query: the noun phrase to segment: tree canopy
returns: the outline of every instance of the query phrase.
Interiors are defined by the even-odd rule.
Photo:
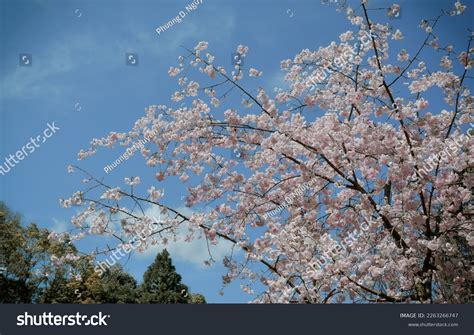
[[[23,227],[21,216],[11,212],[5,204],[0,201],[0,303],[82,303],[86,304],[107,303],[205,303],[204,297],[198,294],[190,295],[187,286],[181,283],[181,276],[176,272],[171,260],[170,256],[166,250],[158,254],[155,261],[144,274],[144,283],[139,286],[134,278],[122,269],[121,264],[116,264],[106,269],[101,275],[95,269],[95,263],[93,258],[89,256],[78,256],[77,250],[65,234],[61,239],[51,237],[55,235],[46,229],[40,229],[34,223]]]
[[[181,276],[177,273],[167,250],[165,249],[160,253],[158,254],[154,262],[149,267],[143,276],[144,281],[140,288],[140,296],[139,301],[142,303],[187,303],[189,300],[187,286],[181,283]]]

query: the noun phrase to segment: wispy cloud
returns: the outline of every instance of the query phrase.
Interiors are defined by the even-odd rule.
[[[84,58],[82,52],[86,49],[97,47],[94,40],[85,36],[70,36],[67,40],[54,42],[49,44],[45,43],[45,47],[41,50],[33,55],[33,66],[29,67],[24,67],[18,66],[9,73],[6,74],[0,84],[2,93],[0,97],[3,99],[29,99],[37,97],[41,95],[51,98],[61,95],[67,88],[67,83],[72,81],[57,80],[61,79],[61,75],[71,73],[86,62],[90,62],[90,60]]]
[[[148,54],[156,56],[165,56],[185,45],[189,47],[194,47],[186,44],[195,42],[205,36],[213,36],[217,39],[226,38],[235,28],[235,21],[232,14],[227,15],[221,15],[205,24],[199,24],[192,20],[187,20],[161,36],[155,32],[155,28],[139,23],[125,23],[126,33],[119,40],[110,33],[110,39],[104,41],[102,34],[97,35],[95,31],[84,31],[79,34],[68,34],[49,43],[43,43],[42,48],[33,55],[33,66],[29,67],[16,66],[11,72],[5,74],[0,83],[1,92],[0,99],[30,99],[42,96],[50,98],[57,98],[66,93],[72,93],[75,88],[75,73],[86,67],[96,66],[105,72],[109,71],[124,65],[124,57],[126,52],[133,52],[142,55]],[[109,31],[104,27],[95,27],[101,31]]]
[[[274,88],[289,89],[289,85],[287,81],[286,82],[284,78],[286,73],[280,70],[278,70],[270,74],[270,75],[268,79],[268,86],[267,84],[268,89],[273,90]]]

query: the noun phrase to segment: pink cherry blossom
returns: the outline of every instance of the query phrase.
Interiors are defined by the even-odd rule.
[[[140,177],[136,176],[137,177],[128,178],[130,177],[125,177],[124,180],[125,184],[132,186],[138,185],[141,182]]]
[[[304,49],[279,64],[288,86],[269,91],[246,82],[241,63],[225,70],[209,44],[203,41],[178,59],[178,65],[169,69],[169,76],[176,77],[177,87],[169,105],[150,106],[126,133],[113,133],[91,140],[89,148],[79,151],[80,161],[116,144],[129,145],[147,134],[150,140],[141,152],[146,169],[154,178],[146,188],[116,187],[79,169],[89,181],[87,188],[59,201],[63,207],[77,210],[71,221],[78,233],[70,238],[76,240],[93,234],[118,237],[117,246],[156,221],[146,215],[147,208],[160,210],[159,233],[138,249],[141,253],[154,244],[165,244],[174,239],[178,228],[186,230],[186,242],[201,238],[213,244],[225,241],[235,247],[222,261],[228,272],[223,276],[223,286],[242,279],[242,289],[255,295],[255,302],[270,303],[412,302],[419,303],[465,303],[471,291],[469,284],[474,278],[470,266],[469,251],[474,245],[473,204],[472,200],[474,152],[474,140],[465,130],[474,123],[473,110],[474,99],[469,88],[474,61],[471,35],[461,49],[438,31],[438,20],[447,25],[457,18],[442,14],[439,18],[422,20],[420,27],[428,32],[426,41],[416,48],[406,45],[396,19],[384,18],[385,22],[375,22],[370,0],[354,8],[347,7],[346,15],[353,28],[340,34],[339,40],[320,47]],[[182,211],[180,202],[171,205],[178,188],[189,211]],[[392,4],[387,14],[402,19],[400,5]],[[249,48],[241,44],[236,49],[240,59],[248,54]],[[126,178],[126,185],[136,186],[140,178]],[[261,72],[249,65],[249,76],[260,76]],[[457,1],[454,11],[462,13],[466,7]],[[182,71],[187,77],[177,78]]]

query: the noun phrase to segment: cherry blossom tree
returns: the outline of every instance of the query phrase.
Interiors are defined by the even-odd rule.
[[[68,168],[86,176],[84,189],[61,201],[63,207],[76,207],[78,212],[71,220],[78,233],[68,237],[76,240],[93,235],[114,236],[118,245],[94,253],[108,252],[127,244],[127,240],[152,225],[158,228],[135,249],[142,252],[155,243],[166,245],[183,225],[188,231],[187,239],[204,238],[210,243],[230,242],[242,251],[237,256],[230,254],[223,261],[228,271],[223,278],[224,285],[236,280],[243,281],[242,289],[256,296],[255,302],[270,303],[398,302],[453,303],[468,302],[472,294],[473,198],[473,139],[466,131],[473,118],[473,98],[468,87],[473,63],[472,33],[466,29],[466,44],[459,51],[436,32],[439,20],[454,20],[467,8],[459,2],[436,18],[422,20],[420,26],[427,34],[417,50],[403,50],[403,33],[394,26],[399,20],[378,23],[371,20],[368,2],[362,1],[358,7],[346,9],[347,17],[354,29],[340,34],[340,41],[315,50],[304,49],[293,58],[280,62],[289,88],[268,92],[261,88],[245,88],[243,82],[253,83],[264,74],[255,68],[244,69],[241,62],[250,50],[241,44],[237,49],[238,60],[230,73],[217,63],[206,42],[202,42],[179,58],[177,66],[169,69],[169,76],[178,78],[179,89],[173,94],[171,105],[151,105],[128,132],[111,132],[105,137],[91,140],[90,148],[78,152],[79,161],[95,154],[100,148],[129,147],[143,137],[151,140],[136,155],[141,155],[149,171],[156,179],[145,194],[138,194],[140,177],[126,179],[125,186],[109,185],[76,165]],[[177,180],[186,191],[185,202],[193,214],[187,215],[167,204],[166,195],[171,191],[160,187],[165,179]],[[149,207],[161,209],[162,216],[159,221],[146,214]],[[388,16],[398,16],[401,7],[395,4],[385,10]],[[223,108],[237,98],[234,108]],[[440,65],[429,68],[435,58]]]

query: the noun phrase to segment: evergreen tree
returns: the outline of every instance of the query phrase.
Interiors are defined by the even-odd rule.
[[[189,298],[189,303],[192,304],[206,304],[206,300],[204,296],[201,294],[197,293],[195,294],[191,294]]]
[[[88,303],[136,303],[136,298],[137,284],[135,279],[129,274],[122,269],[121,265],[116,264],[105,271],[99,280],[89,280],[87,283],[86,295],[90,295],[86,301]]]
[[[140,292],[139,303],[189,303],[188,290],[187,286],[181,283],[181,276],[177,273],[167,250],[166,249],[159,253],[154,261],[148,268],[144,275],[144,281],[140,288]]]

